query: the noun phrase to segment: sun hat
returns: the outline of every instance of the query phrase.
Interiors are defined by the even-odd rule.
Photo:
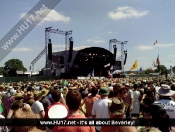
[[[100,87],[99,94],[104,95],[108,95],[109,93],[109,89],[106,87],[102,87],[101,89]]]
[[[44,94],[40,91],[35,91],[34,93],[34,97],[37,98],[38,96],[42,96]]]
[[[171,96],[175,94],[175,91],[171,90],[170,86],[165,84],[162,84],[161,87],[157,87],[156,90],[157,93],[163,96]]]
[[[45,97],[49,92],[49,90],[43,89],[41,91],[42,96]]]
[[[18,93],[17,93],[14,95],[15,99],[18,98],[23,98],[23,94],[20,92]]]
[[[108,103],[108,105],[109,113],[113,115],[123,115],[125,112],[126,106],[121,98],[116,97],[112,99],[112,102]]]

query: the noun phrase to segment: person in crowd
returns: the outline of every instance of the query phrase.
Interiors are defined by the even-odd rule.
[[[40,102],[42,98],[42,94],[44,94],[40,91],[35,91],[34,93],[34,97],[35,101],[32,105],[31,108],[33,112],[37,115],[38,115],[39,118],[44,118],[45,114],[44,107],[42,103]]]
[[[116,83],[113,87],[113,93],[114,97],[116,97],[120,98],[124,101],[125,101],[126,98],[128,93],[128,89],[127,85],[126,87],[119,83]],[[125,103],[126,107],[126,110],[131,109],[133,108],[131,108],[132,106],[129,108],[127,107],[130,105],[126,103],[128,102],[124,102]],[[124,117],[126,118],[126,114]]]
[[[133,107],[133,91],[131,89],[130,85],[127,83],[123,86],[128,87],[128,92],[126,97],[124,101],[124,102],[128,104],[128,106],[126,114],[126,118],[130,118],[130,112],[132,111]]]
[[[66,98],[66,103],[69,109],[68,116],[67,115],[66,119],[72,119],[77,118],[75,119],[81,118],[82,120],[82,118],[86,119],[87,118],[79,113],[79,108],[81,104],[81,95],[79,91],[77,90],[71,90],[67,93]],[[54,132],[95,132],[95,127],[93,126],[54,126],[53,131]]]
[[[175,132],[175,128],[173,127],[171,127],[171,123],[169,119],[169,116],[164,108],[164,105],[160,103],[156,102],[158,103],[154,103],[151,105],[150,114],[152,118],[152,123],[151,125],[159,129],[160,131],[165,132]]]
[[[7,118],[25,119],[29,118],[28,119],[34,118],[32,119],[37,119],[36,115],[33,112],[30,106],[30,105],[23,103],[23,94],[21,93],[16,93],[14,98],[15,98],[14,102],[12,103],[11,107],[7,116]],[[13,129],[12,127],[11,131],[13,130],[15,132],[42,132],[42,130],[36,128],[36,126],[13,126]]]
[[[101,97],[102,98],[98,100],[93,104],[92,111],[91,113],[93,118],[109,118],[108,107],[108,103],[112,101],[108,99],[109,89],[106,87],[102,87],[101,89],[100,87],[99,93]],[[101,126],[96,126],[96,132],[100,132],[101,128]]]
[[[150,116],[150,112],[149,114],[152,103],[154,103],[154,100],[150,97],[146,97],[143,99],[142,106],[143,106],[142,110],[143,118],[149,118]]]
[[[64,106],[67,110],[68,112],[68,110],[67,106],[61,103],[60,101],[61,93],[57,90],[53,90],[51,94],[52,97],[54,102],[52,103],[54,104],[52,104],[46,108],[45,113],[44,119],[45,118],[46,119],[50,119],[49,115],[48,114],[50,113],[48,113],[50,109],[54,107],[55,106]],[[47,132],[51,131],[49,132],[51,132],[53,128],[53,126],[47,126]]]
[[[45,111],[47,107],[51,105],[51,103],[49,99],[46,98],[48,97],[46,97],[49,91],[47,89],[43,88],[41,92],[42,92],[42,98],[40,102],[42,103],[44,107],[44,111]]]
[[[94,86],[91,90],[91,94],[89,96],[85,97],[83,101],[82,102],[81,106],[83,106],[83,104],[85,104],[86,114],[85,114],[87,118],[92,118],[92,113],[91,115],[93,105],[99,98],[97,95],[98,89],[95,87]]]
[[[138,87],[137,83],[136,85],[135,83],[133,87],[134,88],[133,93],[133,108],[131,112],[131,116],[134,117],[138,118],[140,113],[140,106],[141,96],[139,91],[137,91]]]
[[[156,88],[156,90],[159,95],[160,100],[155,101],[154,103],[160,103],[164,105],[164,109],[165,109],[170,118],[175,118],[175,102],[172,100],[171,95],[172,97],[175,93],[175,91],[172,91],[169,85],[163,84],[162,83],[161,87]]]
[[[122,119],[124,117],[126,109],[126,106],[122,99],[117,97],[114,97],[112,100],[112,102],[108,103],[108,108],[109,114],[111,119]],[[101,131],[99,132],[137,132],[136,127],[132,126],[117,126],[119,125],[115,126],[116,125],[112,126],[102,126]]]
[[[66,101],[65,103],[64,97],[61,91],[60,93],[60,102],[66,105]],[[54,90],[56,90],[60,91],[59,87],[54,87]]]

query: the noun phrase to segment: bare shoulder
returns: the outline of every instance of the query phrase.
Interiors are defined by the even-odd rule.
[[[118,132],[137,132],[137,130],[135,126],[119,126],[118,128]]]
[[[171,131],[174,132],[175,132],[175,127],[171,127]]]

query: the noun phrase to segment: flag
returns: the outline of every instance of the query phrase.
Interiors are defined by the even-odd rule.
[[[32,71],[34,70],[34,68],[31,63],[29,70]]]
[[[150,66],[150,71],[152,71],[152,68]]]
[[[154,43],[154,45],[158,43],[157,39]]]
[[[170,69],[171,71],[173,67],[170,65]]]
[[[132,70],[136,69],[138,67],[138,63],[139,62],[135,61],[131,69]]]
[[[107,64],[103,66],[105,67],[105,68],[110,66],[110,63]]]
[[[158,65],[160,65],[159,56],[159,54],[156,61],[157,66]]]
[[[139,72],[142,72],[142,67],[140,67]]]
[[[91,74],[92,77],[94,77],[94,68]]]
[[[170,64],[170,75],[173,76],[174,76],[173,68]]]
[[[156,67],[155,62],[153,60],[152,66],[155,67]]]

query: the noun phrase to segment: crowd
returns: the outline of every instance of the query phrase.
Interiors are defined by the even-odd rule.
[[[66,79],[54,80],[35,82],[22,82],[0,83],[0,118],[34,118],[49,119],[53,118],[76,119],[80,118],[87,119],[97,118],[112,119],[124,119],[151,118],[153,123],[149,126],[55,126],[0,126],[0,132],[5,132],[9,131],[14,132],[81,132],[135,132],[139,131],[142,132],[175,132],[175,126],[174,128],[168,120],[175,117],[175,78],[153,77],[138,78],[118,78],[88,79],[74,80],[76,79]],[[164,122],[159,123],[160,120]]]

